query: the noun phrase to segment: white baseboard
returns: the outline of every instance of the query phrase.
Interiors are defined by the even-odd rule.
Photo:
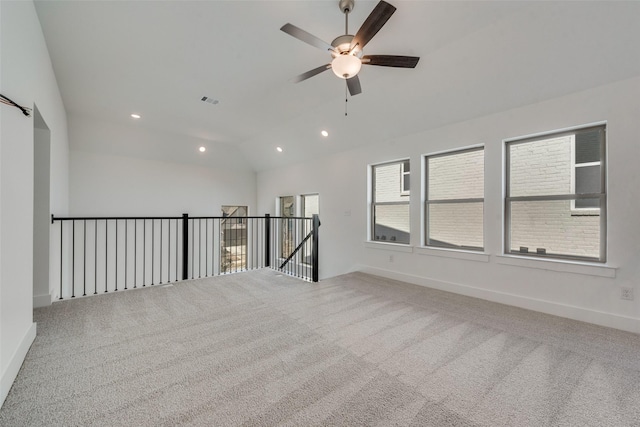
[[[36,336],[36,323],[32,323],[10,360],[6,370],[2,373],[2,377],[0,379],[0,408],[5,400],[21,367],[26,355]]]
[[[358,265],[353,267],[350,271],[358,271],[426,287],[446,291],[522,308],[571,319],[613,328],[635,333],[640,333],[640,319],[591,310],[583,308],[550,301],[537,299],[459,284],[441,281],[425,277],[413,275],[367,266]]]
[[[50,294],[36,295],[34,295],[33,300],[33,307],[36,308],[50,306],[52,303],[54,298],[54,294],[52,290]]]

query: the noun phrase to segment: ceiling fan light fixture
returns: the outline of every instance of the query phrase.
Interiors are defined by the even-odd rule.
[[[331,64],[334,74],[340,78],[344,79],[348,79],[353,77],[357,75],[361,68],[362,64],[361,59],[354,55],[346,54],[336,55]]]

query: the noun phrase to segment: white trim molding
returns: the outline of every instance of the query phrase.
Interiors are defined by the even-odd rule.
[[[570,319],[576,320],[635,333],[640,333],[640,318],[623,316],[555,302],[527,297],[444,281],[367,266],[359,265],[353,267],[350,271],[357,271],[430,288],[450,292],[526,309]]]
[[[616,278],[616,268],[602,264],[598,265],[593,263],[552,259],[544,259],[513,255],[495,255],[494,259],[497,264],[510,265],[514,266],[531,268],[561,272],[565,272],[579,274],[611,278]]]
[[[381,250],[385,250],[399,252],[412,253],[414,248],[413,246],[404,244],[394,243],[386,243],[374,241],[368,241],[363,243],[367,249],[368,248]]]
[[[466,250],[451,249],[447,248],[431,247],[424,246],[416,248],[416,253],[423,255],[443,257],[449,258],[483,262],[489,262],[490,259],[490,255],[486,253]]]
[[[33,307],[35,308],[46,307],[51,305],[54,300],[55,296],[55,293],[52,289],[49,294],[35,295],[33,297]]]
[[[2,374],[0,381],[0,407],[2,406],[17,376],[28,351],[36,337],[36,323],[32,323],[11,358],[6,369]]]

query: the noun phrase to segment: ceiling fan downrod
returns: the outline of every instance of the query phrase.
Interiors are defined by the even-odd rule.
[[[348,17],[349,13],[353,10],[354,4],[354,0],[339,0],[339,7],[341,11],[345,14],[345,35],[348,34]]]

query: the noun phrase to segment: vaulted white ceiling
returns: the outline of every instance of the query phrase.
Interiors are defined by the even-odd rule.
[[[365,53],[421,56],[416,70],[364,66],[360,74],[363,93],[348,99],[348,114],[345,118],[345,84],[329,71],[295,85],[290,78],[331,61],[329,55],[278,30],[287,21],[328,42],[344,32],[344,18],[336,0],[316,1],[36,1],[36,6],[66,109],[70,114],[130,125],[130,113],[137,112],[144,117],[137,125],[174,134],[178,145],[182,134],[228,144],[239,148],[257,171],[395,138],[639,75],[640,2],[590,2],[414,1],[389,0],[398,10],[365,48]],[[348,21],[353,35],[377,2],[358,0]],[[200,101],[204,95],[220,101],[215,105]],[[320,137],[321,129],[329,130],[329,138]],[[286,150],[279,154],[274,147],[281,146]]]

